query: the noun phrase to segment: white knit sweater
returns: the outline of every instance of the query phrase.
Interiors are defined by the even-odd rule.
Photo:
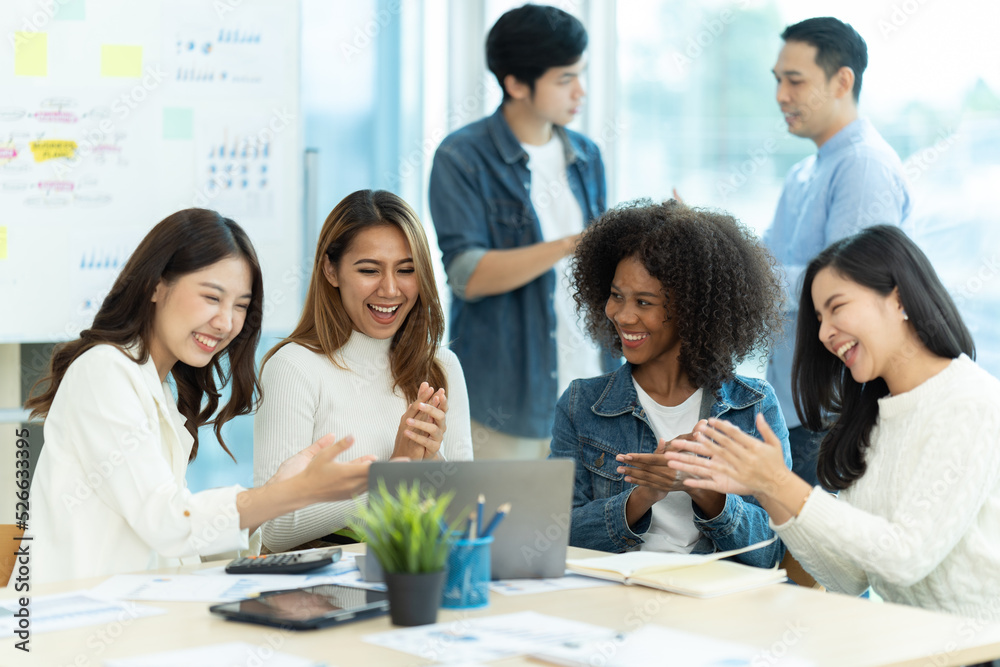
[[[265,364],[261,378],[263,398],[254,420],[254,486],[262,485],[272,476],[283,461],[329,432],[339,439],[352,434],[356,443],[337,459],[347,461],[372,453],[384,462],[392,453],[400,419],[408,404],[400,390],[393,392],[388,353],[391,339],[377,340],[355,331],[339,352],[339,361],[350,370],[339,368],[327,358],[296,344],[285,345]],[[313,505],[266,522],[262,528],[264,545],[273,551],[284,550],[343,528],[355,512],[355,501],[341,501]],[[468,460],[473,458],[467,390],[459,360],[450,350],[440,349],[437,356],[445,371],[448,383],[448,409],[442,453],[447,460]]]
[[[993,621],[1000,621],[1000,382],[963,355],[933,377],[909,392],[880,399],[878,421],[873,429],[865,474],[837,498],[815,488],[798,517],[774,528],[806,570],[829,589],[857,596],[870,585],[884,600]]]

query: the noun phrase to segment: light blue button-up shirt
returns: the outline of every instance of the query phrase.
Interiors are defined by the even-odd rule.
[[[775,342],[766,376],[776,393],[789,428],[800,426],[791,395],[791,373],[795,329],[802,276],[809,261],[830,244],[869,226],[880,224],[903,226],[911,211],[911,199],[899,157],[867,119],[856,119],[826,141],[816,154],[797,163],[787,175],[772,226],[765,235],[765,243],[783,266],[786,276],[787,317],[784,336]]]

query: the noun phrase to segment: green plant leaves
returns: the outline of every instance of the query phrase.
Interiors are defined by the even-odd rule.
[[[367,544],[369,553],[374,553],[385,571],[391,573],[423,573],[441,571],[444,567],[449,551],[448,534],[457,528],[460,518],[443,533],[445,513],[454,496],[453,490],[438,496],[431,490],[421,492],[419,480],[410,485],[401,481],[395,495],[389,492],[383,480],[379,479],[377,491],[370,492],[367,507],[360,509],[357,518],[348,524]]]

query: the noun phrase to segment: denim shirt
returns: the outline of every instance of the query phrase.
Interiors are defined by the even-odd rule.
[[[550,458],[572,458],[577,462],[569,543],[574,546],[613,552],[636,550],[643,542],[642,534],[649,529],[652,512],[648,510],[631,529],[626,522],[625,506],[629,495],[636,485],[624,482],[625,475],[615,471],[621,464],[615,460],[619,453],[654,453],[657,442],[646,412],[639,401],[631,378],[632,366],[628,362],[616,371],[599,377],[574,381],[557,403]],[[700,418],[715,417],[723,418],[755,437],[759,437],[755,424],[756,414],[762,413],[782,444],[786,466],[791,467],[787,429],[774,392],[766,381],[736,375],[733,380],[724,383],[714,397],[706,391]],[[695,546],[693,553],[708,553],[739,548],[774,537],[766,512],[753,497],[728,494],[722,511],[714,518],[706,518],[694,502],[695,523],[702,536]],[[769,546],[739,555],[735,559],[752,566],[773,567],[784,556],[784,545],[778,540]]]
[[[493,115],[473,123],[446,137],[436,152],[430,177],[429,204],[452,294],[450,347],[460,359],[466,377],[472,418],[492,428],[518,436],[542,438],[549,437],[558,390],[557,373],[556,318],[554,306],[555,270],[549,270],[528,284],[507,293],[475,299],[466,298],[465,288],[481,257],[489,250],[518,248],[543,242],[539,220],[530,200],[531,175],[526,154],[499,109]],[[607,206],[604,167],[598,147],[583,135],[557,126],[553,127],[566,149],[568,183],[584,214],[585,226],[602,214]]]

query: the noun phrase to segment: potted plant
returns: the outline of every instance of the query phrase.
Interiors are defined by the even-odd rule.
[[[379,480],[378,490],[370,493],[367,506],[360,510],[356,519],[350,522],[350,527],[366,542],[368,554],[374,554],[384,571],[390,604],[390,614],[394,624],[404,626],[422,625],[435,622],[440,604],[449,548],[447,537],[450,531],[444,524],[445,512],[455,493],[449,492],[439,496],[431,491],[421,491],[419,482],[415,481],[411,486],[401,482],[395,494],[390,493],[383,480]]]

